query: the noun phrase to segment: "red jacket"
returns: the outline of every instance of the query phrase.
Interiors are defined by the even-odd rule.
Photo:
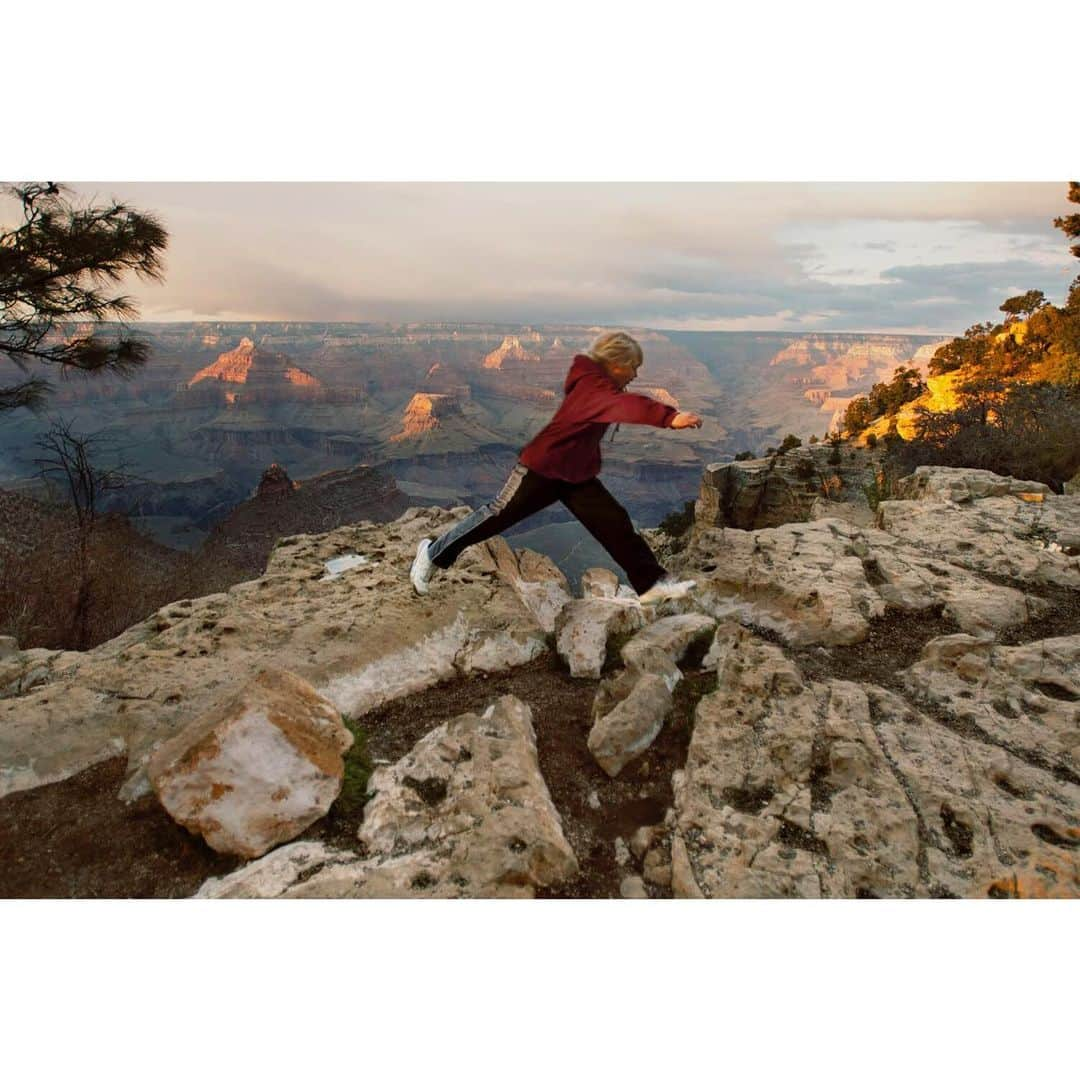
[[[668,428],[679,410],[644,395],[628,393],[620,389],[599,363],[585,355],[576,355],[564,385],[565,396],[553,418],[520,452],[519,461],[532,471],[549,478],[579,483],[595,477],[601,470],[600,442],[610,423],[635,423]]]

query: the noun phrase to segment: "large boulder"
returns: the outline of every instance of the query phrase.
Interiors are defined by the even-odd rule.
[[[287,672],[267,670],[163,745],[148,763],[148,776],[165,810],[177,821],[218,851],[253,858],[293,838],[326,813],[339,793],[344,772],[342,756],[354,742],[336,710],[305,681]]]
[[[577,875],[578,866],[539,768],[530,708],[509,694],[492,703],[482,714],[466,713],[430,731],[396,764],[375,770],[368,787],[371,795],[358,836],[364,855],[303,842],[284,847],[224,878],[205,883],[199,897],[532,897],[537,887],[556,885]]]

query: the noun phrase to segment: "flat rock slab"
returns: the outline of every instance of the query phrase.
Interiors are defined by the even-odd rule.
[[[935,639],[925,645],[920,660],[901,674],[913,700],[949,720],[957,729],[1002,746],[1012,752],[1080,776],[1080,635],[1047,639],[1012,648],[960,633]]]
[[[1072,539],[1080,527],[1080,497],[1046,494],[1031,502],[1014,495],[989,496],[960,502],[939,498],[882,502],[878,508],[878,527],[939,563],[1006,580],[1022,589],[1034,584],[1080,589],[1080,555],[1070,554]]]
[[[576,875],[579,869],[539,768],[530,708],[509,694],[497,700],[481,714],[466,713],[431,731],[394,765],[377,769],[369,784],[371,795],[358,836],[366,857],[309,843],[290,844],[226,877],[205,883],[199,897],[532,897],[537,887],[555,885]]]
[[[698,704],[686,767],[673,778],[675,819],[672,829],[672,889],[676,896],[735,897],[897,897],[1035,895],[1080,895],[1080,787],[1007,748],[940,721],[890,690],[838,680],[809,684],[783,652],[742,628],[717,635],[718,690]]]
[[[354,741],[334,707],[303,680],[287,672],[265,670],[233,696],[195,721],[159,749],[149,763],[147,775],[168,815],[220,852],[253,858],[293,838],[325,814],[340,791],[344,770],[342,757]]]
[[[290,671],[307,681],[342,714],[355,717],[392,700],[465,672],[496,670],[531,660],[544,644],[544,629],[517,592],[498,575],[482,553],[470,548],[450,571],[435,576],[429,596],[414,596],[407,576],[419,539],[442,531],[469,511],[413,507],[393,523],[349,525],[322,535],[289,537],[278,542],[263,576],[218,594],[173,602],[113,640],[85,653],[32,650],[0,658],[0,741],[0,795],[61,779],[106,758],[127,753],[130,768],[122,797],[135,798],[150,791],[143,767],[156,748],[216,705],[237,684],[264,667]],[[344,554],[362,555],[367,561],[325,581],[325,563]]]

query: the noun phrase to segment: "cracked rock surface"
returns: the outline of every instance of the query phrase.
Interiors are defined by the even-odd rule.
[[[737,897],[900,897],[1080,894],[1080,790],[1076,778],[924,712],[904,696],[878,686],[833,679],[810,682],[780,648],[733,624],[720,630],[711,656],[717,664],[718,690],[699,702],[686,766],[675,778],[675,822],[672,832],[672,889],[676,896]],[[1080,636],[1045,651],[1041,676],[1065,684],[1076,677],[1075,658]],[[994,691],[1009,683],[1016,694],[1022,691],[1016,674],[1005,674],[1009,658],[1000,664]]]

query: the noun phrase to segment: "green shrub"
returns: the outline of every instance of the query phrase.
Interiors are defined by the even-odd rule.
[[[344,757],[344,775],[341,790],[334,804],[335,810],[342,813],[349,813],[363,806],[368,800],[367,785],[374,767],[367,744],[367,734],[355,721],[343,717],[344,724],[354,736],[354,744]]]

